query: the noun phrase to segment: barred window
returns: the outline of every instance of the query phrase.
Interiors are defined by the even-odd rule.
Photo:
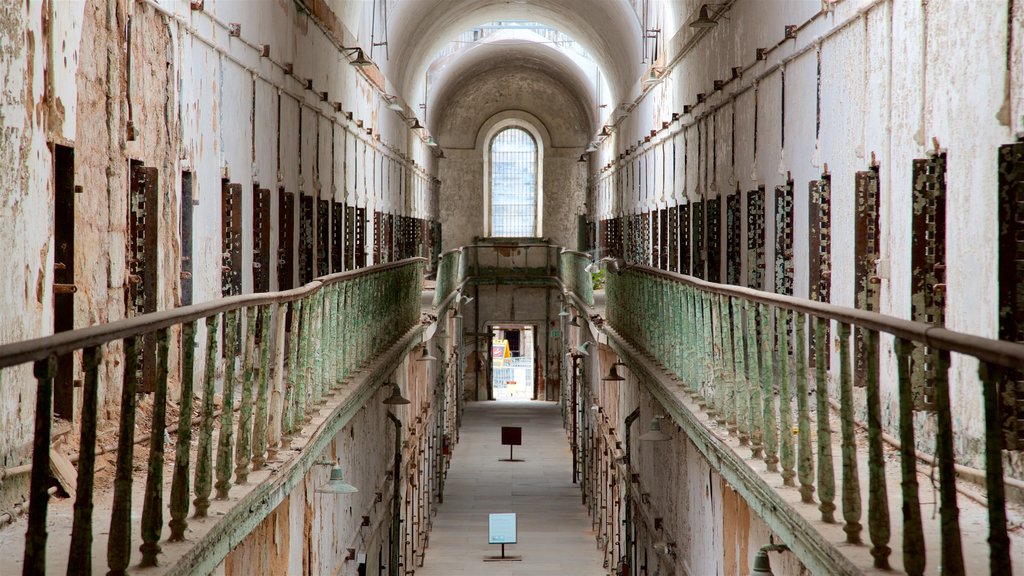
[[[536,231],[538,154],[537,144],[532,135],[522,128],[510,127],[498,133],[491,141],[490,156],[491,198],[491,235],[497,237],[533,237],[537,235]]]

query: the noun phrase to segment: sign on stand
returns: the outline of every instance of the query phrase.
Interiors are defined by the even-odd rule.
[[[509,446],[510,451],[508,459],[499,459],[499,461],[516,462],[522,462],[522,459],[513,459],[513,447],[517,445],[522,445],[522,428],[520,427],[503,426],[501,429],[501,444]]]
[[[489,515],[489,544],[501,544],[501,556],[488,556],[484,558],[484,562],[497,561],[521,561],[522,556],[505,556],[505,544],[517,544],[516,513],[493,513]]]

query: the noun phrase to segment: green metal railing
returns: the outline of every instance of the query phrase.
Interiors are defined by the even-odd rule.
[[[592,260],[588,254],[563,248],[560,254],[559,267],[559,275],[567,291],[576,295],[583,302],[588,305],[593,305],[593,280],[590,272],[585,269],[591,264]]]
[[[433,306],[436,308],[443,302],[455,291],[457,290],[464,275],[464,260],[461,249],[453,249],[441,255],[436,276],[436,283],[433,302]]]
[[[93,506],[101,358],[105,354],[124,355],[113,501],[107,549],[108,574],[124,574],[131,558],[133,471],[140,351],[144,338],[156,338],[156,375],[149,454],[141,516],[141,565],[155,566],[165,523],[164,507],[169,506],[169,541],[184,540],[190,511],[197,517],[207,516],[211,498],[228,499],[232,486],[246,482],[250,470],[259,470],[285,437],[296,433],[317,407],[374,356],[386,349],[418,322],[424,259],[414,259],[322,277],[300,288],[284,292],[243,295],[151,314],[0,347],[0,368],[18,372],[22,364],[33,363],[37,390],[28,522],[23,574],[46,574],[47,520],[53,385],[57,357],[81,351],[84,377],[76,499],[68,558],[68,573],[90,575],[92,566]],[[170,344],[180,337],[181,424],[178,428],[169,500],[165,505],[163,482],[168,378],[179,367],[168,365]],[[192,401],[195,390],[202,390],[197,453],[194,462],[190,453]],[[202,372],[196,370],[197,335],[202,324],[206,334]],[[223,408],[215,412],[216,382],[221,381]]]
[[[907,574],[917,575],[925,572],[925,541],[918,484],[911,357],[916,346],[927,346],[938,375],[930,384],[934,394],[942,573],[962,575],[964,563],[957,503],[956,470],[948,377],[951,353],[977,359],[984,402],[986,479],[990,573],[1011,574],[1003,469],[1003,424],[997,395],[1006,372],[1024,365],[1024,345],[973,336],[873,313],[700,280],[643,266],[633,266],[607,279],[607,316],[613,330],[675,377],[707,412],[766,464],[768,471],[779,473],[784,484],[797,487],[803,502],[813,503],[816,495],[822,521],[833,522],[839,512],[848,543],[862,542],[863,507],[858,466],[868,467],[867,532],[875,567],[888,568],[892,533],[886,480],[879,378],[879,334],[894,335],[898,375],[899,438],[902,472],[902,565]],[[839,344],[838,373],[840,462],[839,479],[833,464],[833,432],[827,416],[830,412],[827,332],[835,322]],[[860,438],[855,431],[852,332],[863,334],[867,438]],[[866,451],[868,461],[858,459]]]

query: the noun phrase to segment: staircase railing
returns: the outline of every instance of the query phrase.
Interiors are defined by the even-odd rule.
[[[170,541],[184,540],[190,511],[197,517],[206,517],[211,498],[228,499],[233,484],[246,483],[250,470],[259,470],[276,451],[282,439],[297,432],[326,397],[379,352],[391,345],[419,321],[424,258],[414,259],[321,277],[302,287],[288,291],[237,296],[0,346],[0,374],[5,382],[23,375],[22,365],[32,363],[37,386],[28,519],[23,574],[45,575],[46,566],[53,386],[57,357],[80,352],[84,371],[76,494],[69,549],[64,553],[76,574],[91,574],[99,390],[104,384],[100,368],[104,354],[124,354],[112,509],[107,548],[108,574],[124,574],[131,559],[133,523],[133,458],[139,385],[142,378],[140,355],[145,339],[155,339],[157,351],[149,452],[141,517],[141,566],[155,566],[165,523],[164,508],[169,507]],[[180,415],[169,499],[164,501],[164,463],[168,378],[179,369],[169,364],[171,341],[180,337]],[[198,451],[194,463],[190,452],[194,393],[201,390]],[[215,411],[216,382],[221,382],[223,408]],[[204,360],[203,370],[196,370],[196,353]]]
[[[897,399],[901,464],[902,538],[902,566],[909,575],[925,573],[925,541],[918,484],[914,410],[932,411],[935,419],[942,572],[964,573],[956,484],[957,470],[948,373],[952,354],[977,360],[984,411],[984,445],[990,567],[991,574],[1012,574],[1004,487],[1003,461],[1005,412],[999,394],[1024,365],[1024,345],[989,339],[864,311],[704,281],[644,266],[631,266],[619,275],[611,274],[607,280],[607,318],[616,333],[649,356],[679,381],[697,402],[773,472],[779,472],[785,485],[797,486],[803,502],[813,503],[816,494],[822,521],[833,522],[840,512],[847,543],[862,542],[862,503],[858,466],[868,466],[867,531],[876,568],[889,567],[891,527],[885,468],[879,374],[879,334],[892,335],[898,375]],[[838,386],[841,446],[839,483],[833,465],[833,431],[828,417],[811,417],[830,414],[828,334],[834,324],[838,340]],[[866,440],[855,431],[854,385],[863,386],[867,418]]]

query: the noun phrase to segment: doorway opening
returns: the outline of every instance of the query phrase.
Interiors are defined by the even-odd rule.
[[[536,356],[537,344],[535,336],[537,332],[533,325],[495,325],[490,327],[492,335],[490,359],[493,396],[494,400],[529,400],[536,397],[535,390]]]

